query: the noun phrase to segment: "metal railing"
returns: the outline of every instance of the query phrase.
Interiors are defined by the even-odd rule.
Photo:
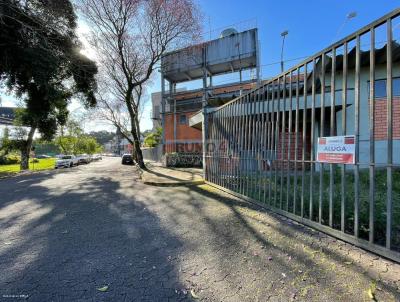
[[[400,88],[400,47],[394,38],[394,30],[400,22],[400,9],[397,9],[307,59],[296,66],[265,83],[260,87],[222,106],[217,110],[208,114],[206,119],[205,178],[209,183],[239,196],[259,203],[273,211],[396,261],[400,261]],[[324,163],[317,161],[317,138],[322,137],[354,135],[355,143],[355,164]]]

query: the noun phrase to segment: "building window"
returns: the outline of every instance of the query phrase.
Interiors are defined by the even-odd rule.
[[[180,115],[179,118],[179,124],[184,125],[188,124],[187,123],[187,119],[186,115]]]
[[[387,82],[386,79],[378,79],[380,80],[375,80],[375,98],[385,98],[387,97],[386,86]],[[400,96],[400,78],[393,78],[392,84],[393,90],[393,96]],[[369,84],[370,82],[368,80],[368,91],[369,89]]]

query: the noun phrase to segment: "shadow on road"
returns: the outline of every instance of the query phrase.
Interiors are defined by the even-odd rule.
[[[121,182],[110,177],[93,177],[82,179],[78,185],[71,187],[66,180],[65,187],[59,185],[68,175],[50,173],[5,180],[0,183],[0,220],[1,238],[4,244],[0,244],[0,297],[10,295],[29,295],[29,301],[73,301],[81,299],[85,300],[106,301],[153,301],[184,298],[183,287],[179,280],[178,268],[169,260],[182,245],[182,241],[159,224],[158,217],[147,210],[145,205],[125,195]],[[105,293],[96,289],[104,286],[110,287]],[[129,180],[128,187],[134,184]]]

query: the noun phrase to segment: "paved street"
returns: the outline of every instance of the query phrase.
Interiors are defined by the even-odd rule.
[[[189,187],[156,187],[142,184],[134,167],[120,165],[119,158],[109,158],[89,165],[0,180],[0,301],[29,300],[34,301],[287,301],[370,301],[368,290],[379,301],[400,301],[400,266],[322,234],[294,223],[204,185]]]

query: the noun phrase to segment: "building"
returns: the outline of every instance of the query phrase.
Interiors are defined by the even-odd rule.
[[[202,129],[197,127],[191,127],[189,120],[194,116],[203,116],[202,110],[211,110],[256,87],[259,82],[259,58],[257,28],[238,33],[235,29],[229,29],[222,32],[220,38],[165,54],[161,60],[161,77],[162,85],[160,95],[154,95],[153,104],[153,116],[157,120],[157,113],[161,104],[161,125],[163,125],[163,138],[164,152],[202,153]],[[229,82],[223,85],[213,85],[213,78],[232,73],[239,73],[239,82]],[[196,81],[202,81],[202,86],[195,89],[181,91],[183,90],[176,89],[177,84]],[[243,79],[242,73],[247,70],[254,70],[255,77]],[[169,82],[169,90],[165,86],[165,82]],[[157,121],[153,125],[159,125]]]
[[[400,152],[388,152],[389,141],[392,145],[392,150],[400,150],[400,45],[393,40],[391,47],[392,102],[391,107],[392,132],[388,128],[387,73],[387,45],[374,49],[374,97],[371,101],[370,91],[371,85],[370,50],[360,51],[359,58],[359,76],[356,78],[356,48],[350,49],[346,56],[345,77],[344,81],[344,54],[337,54],[334,58],[329,53],[315,59],[313,64],[308,64],[307,74],[302,73],[282,76],[264,82],[260,87],[249,92],[231,103],[228,109],[223,107],[215,108],[209,115],[209,132],[206,137],[208,157],[237,158],[246,158],[233,164],[241,169],[257,171],[297,169],[303,169],[302,165],[296,162],[304,162],[306,169],[319,170],[322,166],[315,164],[318,146],[317,142],[319,137],[354,135],[358,151],[357,158],[358,168],[369,168],[371,161],[377,167],[385,167],[389,161],[396,165],[400,164]],[[201,130],[203,120],[195,115],[190,118],[189,125]],[[216,173],[232,168],[226,165],[226,160],[220,160]],[[388,159],[390,153],[392,158]]]
[[[0,107],[0,125],[12,125],[15,117],[15,112],[16,108],[12,107]]]

